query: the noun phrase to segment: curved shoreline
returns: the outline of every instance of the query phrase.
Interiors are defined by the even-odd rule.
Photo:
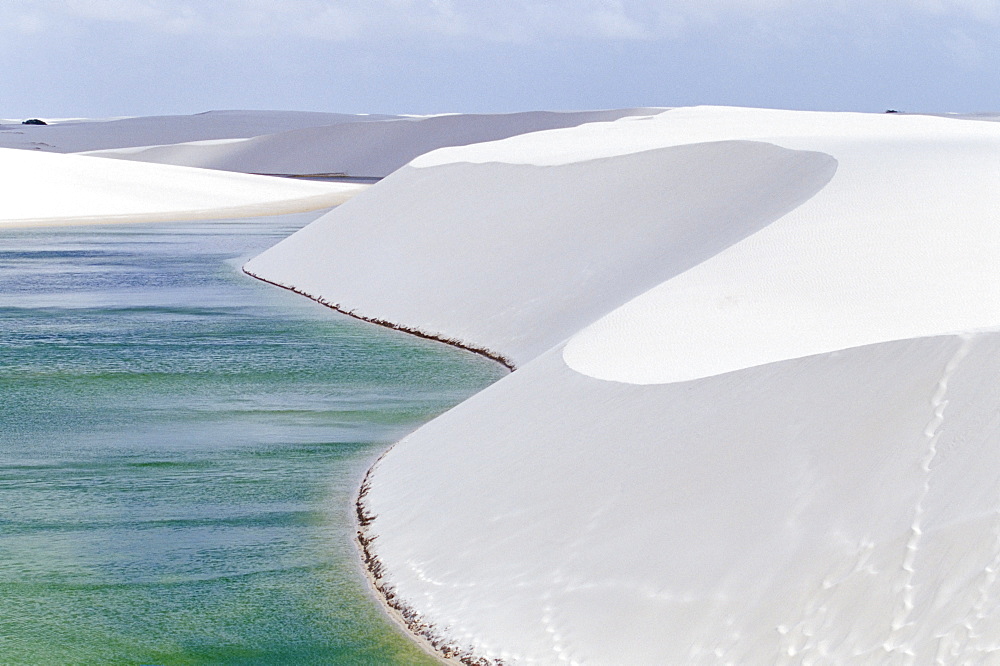
[[[470,651],[450,642],[434,625],[424,622],[418,612],[395,594],[394,588],[382,580],[386,568],[370,546],[379,537],[368,528],[377,516],[369,511],[364,499],[370,488],[371,475],[386,454],[394,448],[395,442],[385,450],[367,470],[357,491],[354,511],[357,528],[354,541],[358,549],[363,571],[371,587],[382,604],[388,616],[410,635],[427,652],[449,663],[471,666],[503,666],[505,662],[475,655]],[[445,344],[477,354],[496,362],[513,372],[517,367],[508,358],[484,348],[476,348],[454,339],[446,338],[376,318],[366,317],[344,309],[340,306],[295,287],[272,281],[255,274],[244,267],[240,269],[247,275],[264,283],[287,290],[305,297],[333,310],[356,319]]]
[[[450,338],[394,323],[383,319],[358,314],[351,310],[346,310],[339,304],[333,303],[320,296],[313,295],[296,287],[269,280],[258,275],[248,270],[244,265],[241,270],[247,275],[263,282],[292,292],[305,297],[333,310],[356,319],[413,335],[422,338],[439,342],[480,355],[500,364],[512,372],[517,368],[512,361],[503,355],[488,349],[472,346],[454,338]]]
[[[368,527],[378,516],[369,512],[363,500],[370,488],[370,476],[384,456],[394,448],[395,443],[383,452],[367,471],[359,487],[355,504],[355,516],[358,527],[355,540],[367,580],[381,602],[388,616],[430,654],[441,659],[446,663],[468,666],[504,666],[505,662],[478,656],[450,641],[433,625],[423,621],[418,611],[397,596],[392,585],[383,581],[384,565],[371,548],[371,544],[378,538],[378,534],[372,534]]]
[[[14,218],[0,221],[0,228],[5,229],[42,227],[156,223],[222,220],[246,217],[265,217],[318,211],[342,204],[356,192],[332,192],[305,197],[207,209],[198,209],[152,212],[142,212],[68,217]]]

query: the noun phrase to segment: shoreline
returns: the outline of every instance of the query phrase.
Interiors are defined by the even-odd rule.
[[[116,214],[68,217],[18,218],[7,220],[0,220],[0,229],[30,228],[72,226],[87,226],[158,223],[169,222],[188,222],[274,216],[319,211],[339,205],[357,193],[334,192],[289,200],[282,200],[211,209]]]
[[[340,304],[332,303],[321,296],[315,296],[301,289],[269,280],[253,273],[243,266],[241,271],[251,277],[267,284],[284,289],[305,297],[340,313],[359,320],[402,332],[422,338],[446,344],[479,355],[496,362],[513,372],[516,368],[515,364],[509,359],[503,355],[486,348],[475,347],[453,338],[449,338],[398,324],[382,319],[358,314],[351,310],[346,310]]]
[[[360,478],[391,442],[399,437],[376,436],[367,408],[385,414],[396,408],[396,386],[403,385],[370,363],[345,383],[322,393],[351,402],[351,411],[335,424],[363,434],[316,435],[313,417],[273,420],[289,397],[303,398],[317,377],[329,385],[343,375],[336,351],[358,337],[358,326],[343,321],[337,332],[315,328],[330,315],[294,297],[233,277],[235,267],[225,257],[238,252],[254,252],[288,230],[290,220],[275,218],[237,223],[176,224],[148,239],[145,227],[66,227],[73,235],[11,233],[3,270],[11,283],[41,270],[46,283],[21,295],[7,294],[9,333],[24,343],[4,359],[26,372],[14,372],[6,421],[18,435],[7,450],[11,459],[39,462],[32,446],[65,429],[43,465],[25,464],[11,478],[31,483],[50,473],[77,477],[72,449],[81,441],[92,464],[86,473],[102,480],[97,497],[80,484],[35,483],[35,493],[11,502],[12,545],[51,544],[56,552],[64,529],[72,529],[88,554],[56,553],[42,562],[29,551],[13,562],[35,563],[39,583],[30,590],[12,590],[11,601],[27,603],[10,625],[12,643],[0,663],[47,663],[54,648],[67,657],[63,663],[151,663],[191,659],[191,645],[202,646],[223,661],[233,655],[269,663],[338,663],[352,661],[436,664],[439,661],[389,620],[362,579],[352,542],[356,528],[351,508]],[[498,374],[494,365],[445,351],[439,364],[456,369],[455,377],[408,384],[432,398],[450,399],[459,390]],[[173,615],[155,620],[182,641],[144,640],[134,629],[151,624],[145,618],[129,619],[150,580],[166,575]],[[119,586],[102,593],[100,580],[81,579],[95,594],[66,594],[59,584],[60,570],[82,560],[90,571],[124,570]],[[156,368],[132,367],[135,372],[117,373],[122,364],[147,358],[142,350],[97,353],[88,344],[103,345],[126,326],[133,341],[156,351]],[[78,312],[50,313],[45,295],[83,287],[98,300],[86,303],[86,331],[80,332]],[[74,509],[110,497],[143,513],[139,521],[106,516],[95,522]],[[52,635],[65,637],[80,629],[59,612],[91,611],[91,625],[115,638],[114,651],[95,633],[53,647]],[[124,309],[120,282],[85,268],[110,255],[116,267],[137,267]],[[78,499],[52,521],[30,524],[37,507],[50,505],[46,498],[77,492]],[[224,387],[236,364],[277,369],[280,375],[246,373],[239,386],[239,410]],[[284,326],[265,307],[275,298],[300,311],[298,325]],[[380,359],[381,370],[404,364],[416,343],[398,344]],[[156,550],[161,557],[134,558],[164,530],[177,538]],[[70,335],[76,342],[54,356],[39,336]],[[90,392],[45,370],[56,356]],[[107,550],[107,529],[116,529],[124,543],[141,550]],[[306,375],[296,372],[305,348],[319,352]],[[336,441],[350,448],[331,456],[315,448]],[[195,340],[206,335],[213,344],[186,344],[178,356],[177,336]],[[117,399],[123,380],[131,390],[128,405]],[[181,472],[191,488],[175,487],[170,478]],[[59,419],[38,419],[38,402]],[[360,397],[357,386],[388,387]],[[1,578],[16,584],[17,567],[8,569]],[[183,304],[175,303],[175,285],[184,284]],[[199,622],[186,621],[186,607],[197,609]],[[263,494],[246,495],[245,479]],[[193,424],[189,410],[210,416]],[[51,262],[71,242],[72,254]],[[163,437],[159,424],[182,435]],[[340,510],[330,512],[327,500],[337,498]],[[83,420],[58,416],[94,413]],[[198,372],[191,374],[189,360],[197,359]],[[226,339],[223,354],[214,341]]]
[[[505,662],[476,655],[447,640],[434,625],[423,622],[418,612],[404,601],[397,597],[392,586],[381,581],[386,568],[370,546],[379,537],[368,528],[378,516],[369,512],[364,500],[370,488],[371,475],[383,458],[396,446],[393,442],[368,468],[355,494],[354,516],[357,529],[354,540],[359,556],[359,563],[372,591],[380,602],[385,614],[427,653],[450,664],[461,664],[465,666],[504,666]],[[452,346],[484,357],[498,363],[512,372],[517,369],[511,360],[487,349],[472,347],[454,339],[446,338],[396,324],[381,319],[362,316],[300,289],[268,280],[249,271],[244,266],[240,270],[245,274],[264,283],[296,293],[333,310],[356,319]]]
[[[505,661],[480,657],[447,640],[433,625],[423,622],[418,612],[395,594],[395,590],[391,585],[381,582],[385,569],[384,565],[371,548],[371,544],[378,538],[378,534],[372,534],[368,527],[378,516],[371,514],[365,504],[364,499],[370,488],[370,476],[384,457],[394,448],[394,443],[381,454],[366,472],[356,494],[355,515],[357,529],[354,541],[358,550],[365,577],[387,615],[426,652],[448,664],[468,666],[505,666]]]
[[[413,641],[423,651],[429,656],[449,664],[459,664],[454,659],[443,655],[426,637],[415,631],[408,622],[404,613],[390,602],[383,586],[379,584],[376,572],[383,570],[383,565],[371,551],[369,547],[378,535],[367,537],[367,526],[374,519],[363,505],[363,498],[369,487],[369,478],[375,467],[396,444],[392,444],[383,451],[367,469],[358,488],[355,492],[355,500],[353,516],[356,528],[353,543],[358,552],[356,563],[368,584],[369,592],[387,618],[397,626],[401,632]]]

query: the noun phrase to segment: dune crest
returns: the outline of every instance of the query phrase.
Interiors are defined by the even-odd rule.
[[[321,298],[356,316],[391,322],[476,349],[487,349],[520,366],[619,305],[755,233],[810,198],[826,184],[837,168],[835,160],[822,153],[786,150],[766,143],[733,141],[677,146],[553,167],[502,164],[462,165],[401,169],[375,187],[247,263],[247,271],[275,283]]]
[[[917,127],[910,134],[860,139],[845,137],[839,146],[823,137],[814,146],[834,154],[840,166],[830,183],[816,196],[772,225],[669,282],[659,285],[574,336],[564,352],[565,361],[577,371],[601,379],[645,384],[684,381],[782,360],[882,342],[1000,327],[1000,280],[996,266],[1000,251],[1000,231],[995,212],[1000,206],[995,167],[1000,154],[1000,132],[984,122],[977,137],[928,134]]]

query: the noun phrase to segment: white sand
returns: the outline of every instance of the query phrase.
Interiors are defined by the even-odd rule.
[[[134,163],[90,157],[0,148],[0,181],[4,187],[5,196],[0,206],[0,226],[155,221],[270,215],[320,209],[338,205],[366,187],[361,185],[330,183],[308,183],[291,180],[171,166]]]
[[[249,268],[355,311],[493,350],[521,364],[632,297],[713,256],[705,266],[647,297],[648,320],[629,328],[624,319],[638,318],[638,304],[587,332],[567,348],[567,360],[579,371],[618,381],[662,382],[683,380],[761,363],[875,342],[990,326],[1000,306],[970,307],[969,302],[999,303],[996,283],[981,279],[1000,240],[991,227],[992,161],[1000,148],[1000,128],[995,124],[918,116],[808,113],[708,107],[520,136],[493,143],[443,149],[423,156],[367,196],[263,256]],[[651,149],[746,138],[833,157],[839,174],[821,194],[776,225],[724,253],[761,203],[802,202],[819,188],[752,165],[704,149],[703,159],[677,155],[669,172],[653,161]],[[384,227],[377,260],[384,263],[379,285],[349,277],[370,260],[360,228],[377,219]],[[338,268],[313,271],[335,246],[353,248]],[[694,252],[676,235],[686,228],[701,235]],[[949,235],[947,223],[955,214],[964,220],[966,233]],[[946,236],[931,255],[921,251],[936,234]],[[600,330],[605,332],[589,355],[583,342]],[[837,326],[843,317],[867,322],[865,326]],[[630,234],[608,223],[614,219],[628,221]],[[610,366],[642,369],[636,376],[614,371]],[[745,275],[764,261],[773,271]],[[675,318],[657,318],[661,308],[670,308]],[[871,252],[893,254],[872,262]],[[800,336],[801,328],[817,329],[813,335]],[[448,233],[427,234],[442,224]]]
[[[390,320],[427,333],[496,352],[519,366],[625,301],[695,265],[769,224],[820,190],[836,170],[836,162],[823,154],[787,150],[759,142],[719,142],[677,147],[548,168],[509,164],[451,165],[418,169],[407,167],[248,263],[247,270],[266,279],[329,300],[356,315]]]
[[[1000,243],[998,169],[1000,162],[1000,126],[993,123],[966,123],[918,117],[875,117],[886,126],[884,136],[861,133],[851,116],[840,116],[844,128],[828,128],[826,136],[774,140],[782,144],[828,152],[839,161],[837,175],[826,188],[801,207],[753,237],[633,301],[574,338],[566,350],[566,362],[577,371],[607,380],[647,383],[682,381],[777,361],[880,342],[1000,326]]]
[[[659,109],[623,109],[619,110],[579,112],[533,112],[502,114],[455,114],[387,119],[373,118],[277,133],[232,143],[175,143],[117,150],[102,150],[91,154],[109,157],[254,173],[279,174],[316,174],[341,173],[356,177],[384,177],[422,154],[444,146],[464,145],[499,139],[535,131],[576,126],[585,123],[614,120],[625,116],[658,113]]]
[[[843,141],[910,141],[921,138],[925,140],[972,140],[994,135],[997,129],[993,123],[920,115],[813,112],[706,106],[673,109],[654,115],[626,117],[612,124],[596,124],[547,132],[541,135],[524,135],[480,145],[451,147],[427,154],[413,161],[412,166],[426,167],[459,162],[478,164],[490,162],[547,166],[633,153],[659,147],[732,139],[765,141],[792,148],[823,145],[832,150]]]
[[[931,117],[698,108],[524,136],[428,154],[250,263],[259,274],[360,313],[495,351],[517,362],[521,369],[404,439],[375,466],[363,501],[382,586],[412,619],[415,629],[470,655],[519,663],[994,663],[1000,659],[1000,339],[997,291],[1000,277],[995,226],[998,124]]]
[[[212,111],[199,114],[105,119],[86,119],[58,121],[54,125],[42,126],[22,125],[20,121],[0,123],[0,147],[35,149],[51,152],[74,152],[226,138],[246,138],[309,127],[326,126],[344,122],[359,122],[384,119],[391,116],[337,114],[312,112],[266,111]]]
[[[645,386],[605,382],[577,374],[562,364],[558,348],[416,432],[393,449],[375,469],[366,499],[376,553],[386,568],[384,583],[450,642],[481,655],[522,663],[668,664],[677,663],[933,663],[993,663],[1000,638],[1000,494],[1000,381],[1000,337],[990,333],[966,343],[954,336],[888,343],[750,369],[685,383]]]

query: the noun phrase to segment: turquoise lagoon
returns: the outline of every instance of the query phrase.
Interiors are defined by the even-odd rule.
[[[243,276],[240,264],[316,217],[312,215],[178,224],[3,230],[0,234],[0,664],[408,664],[432,662],[383,615],[365,583],[352,540],[354,494],[366,467],[394,440],[505,374],[498,365],[460,350],[349,319],[301,297]]]

